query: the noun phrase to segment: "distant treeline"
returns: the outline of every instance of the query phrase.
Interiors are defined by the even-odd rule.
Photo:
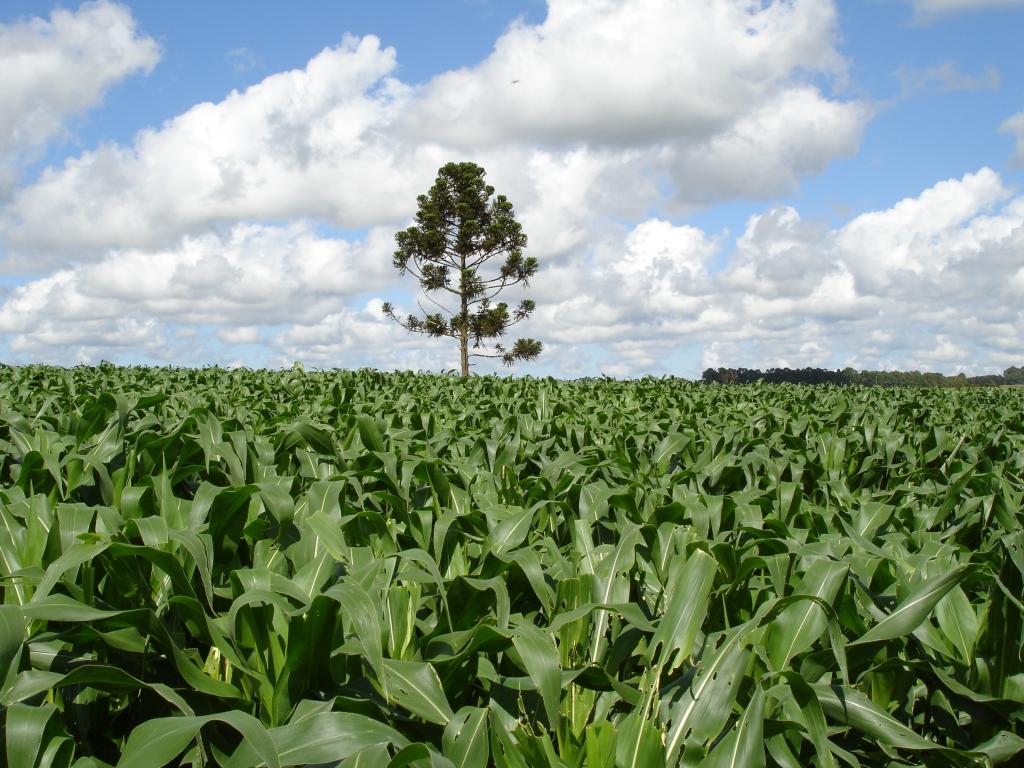
[[[829,384],[840,385],[938,387],[993,386],[1024,384],[1024,366],[1011,366],[1001,374],[974,376],[960,375],[950,376],[935,372],[905,371],[860,371],[850,368],[832,370],[808,367],[799,369],[773,368],[765,370],[742,368],[709,368],[703,372],[702,381],[709,383],[746,384],[761,381],[768,383]]]

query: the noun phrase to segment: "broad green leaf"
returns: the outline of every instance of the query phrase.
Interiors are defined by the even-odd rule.
[[[621,720],[618,726],[618,736],[614,750],[614,768],[643,768],[647,766],[663,765],[665,761],[665,752],[661,738],[662,734],[654,724],[634,711]]]
[[[370,450],[379,452],[383,452],[386,450],[383,438],[379,427],[375,419],[368,415],[361,414],[355,418],[358,430],[364,445]]]
[[[934,749],[936,745],[917,734],[880,708],[862,693],[853,689],[835,685],[816,684],[812,687],[818,697],[824,713],[836,723],[849,726],[863,732],[872,738],[893,747],[912,750],[925,750]]]
[[[644,659],[650,663],[656,650],[660,648],[659,666],[672,673],[691,653],[697,634],[707,614],[709,603],[709,596],[717,567],[715,559],[699,549],[693,552],[682,567],[670,567],[668,591],[670,595],[665,611],[651,640]]]
[[[1002,731],[995,736],[974,748],[974,751],[984,754],[992,761],[993,765],[1002,765],[1017,757],[1024,749],[1024,739],[1017,735],[1006,731]]]
[[[383,659],[384,684],[390,698],[398,704],[424,720],[444,726],[451,720],[454,715],[436,672],[429,663],[412,661],[402,661],[391,659]]]
[[[19,654],[25,639],[25,621],[21,609],[13,605],[0,605],[0,687],[2,687],[3,679],[13,662]]]
[[[74,544],[48,566],[32,597],[32,601],[35,602],[47,596],[52,589],[66,572],[92,560],[109,546],[109,543],[100,543],[85,542]]]
[[[174,760],[195,740],[202,728],[213,722],[224,723],[242,735],[246,747],[254,750],[261,763],[269,768],[278,768],[282,765],[276,746],[265,728],[258,720],[243,712],[235,710],[204,716],[189,716],[151,719],[134,728],[127,739],[117,768],[160,768]]]
[[[826,626],[827,620],[824,609],[815,602],[808,600],[788,605],[772,623],[766,642],[766,650],[773,670],[783,670],[790,660],[810,647],[820,637]],[[833,603],[849,569],[845,563],[821,559],[812,563],[794,594],[812,596],[829,604]]]
[[[621,602],[628,596],[628,582],[621,572],[629,570],[635,561],[635,550],[639,537],[638,529],[634,526],[626,530],[613,550],[596,564],[594,574],[595,594],[595,602],[602,604]],[[608,611],[602,609],[595,613],[589,660],[594,664],[602,658],[607,642],[606,634],[609,617]]]
[[[445,728],[442,741],[444,754],[456,768],[485,768],[489,763],[489,755],[488,714],[486,709],[475,707],[464,707],[456,713]]]
[[[666,737],[666,756],[670,763],[674,760],[680,748],[688,741],[704,742],[717,736],[727,721],[737,694],[737,682],[745,670],[748,656],[744,646],[745,634],[737,629],[730,634],[722,638],[718,646],[705,653],[710,653],[710,658],[702,658],[698,664],[697,671],[689,686],[668,713],[669,728]]]
[[[763,727],[765,707],[765,695],[762,688],[757,687],[754,694],[736,725],[717,745],[711,752],[704,764],[708,768],[764,768],[766,763],[763,736]]]
[[[332,763],[354,756],[369,748],[380,745],[394,745],[400,748],[407,744],[406,739],[389,726],[360,714],[341,712],[320,712],[303,719],[299,722],[270,729],[268,733],[282,767]],[[254,745],[246,741],[239,747],[226,764],[225,768],[263,768],[268,765],[266,756],[257,750]]]
[[[896,609],[850,645],[857,645],[888,640],[909,634],[926,620],[941,599],[975,570],[971,565],[963,565],[958,567],[941,577],[926,580],[921,584],[898,605]]]
[[[518,626],[513,630],[512,641],[524,664],[528,674],[541,695],[550,730],[557,733],[560,723],[561,675],[557,649],[552,636],[531,625],[524,624]]]
[[[588,725],[584,731],[585,735],[584,750],[587,768],[613,768],[615,764],[616,750],[618,735],[613,725],[606,721],[595,724]]]
[[[959,586],[955,586],[936,604],[935,613],[939,627],[943,633],[959,652],[962,660],[969,665],[973,662],[975,645],[979,630],[979,620],[964,591]]]
[[[338,601],[346,632],[355,632],[367,661],[378,680],[386,681],[382,642],[383,631],[378,610],[369,594],[354,580],[331,587],[324,595]],[[388,695],[386,687],[384,695]]]
[[[784,703],[784,709],[791,714],[792,719],[804,727],[811,742],[814,746],[820,768],[829,768],[835,764],[828,738],[827,726],[820,703],[815,692],[800,675],[794,672],[787,672],[783,675],[787,684],[785,690],[789,697]]]
[[[525,539],[530,529],[533,517],[532,510],[524,509],[513,510],[511,514],[499,522],[493,529],[488,537],[488,541],[494,553],[500,555],[519,546]]]
[[[7,768],[35,768],[38,756],[44,747],[45,736],[48,723],[57,713],[57,708],[50,704],[31,706],[23,704],[14,704],[6,708],[4,720],[6,764]]]

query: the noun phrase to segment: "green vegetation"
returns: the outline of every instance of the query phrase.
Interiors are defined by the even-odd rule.
[[[760,382],[776,384],[783,383],[877,386],[950,387],[981,386],[1015,386],[1024,385],[1024,366],[1010,366],[1001,374],[982,375],[969,377],[964,374],[949,376],[935,372],[905,371],[872,371],[849,368],[833,370],[807,367],[802,369],[770,368],[765,370],[741,368],[708,368],[703,372],[702,380],[708,383],[747,384]]]
[[[676,380],[578,381],[341,372],[0,367],[0,681],[5,766],[361,766],[872,766],[1017,764],[1024,745],[1024,389],[917,390],[779,386],[708,387]]]
[[[491,303],[504,289],[520,284],[526,285],[538,268],[538,259],[522,255],[528,239],[514,215],[514,206],[503,194],[493,198],[494,188],[484,183],[485,169],[472,163],[449,163],[439,169],[437,178],[427,195],[419,195],[415,225],[397,233],[393,264],[402,275],[413,274],[426,298],[438,311],[399,318],[390,302],[383,305],[383,313],[411,332],[454,339],[459,343],[461,375],[469,377],[470,357],[499,358],[507,365],[537,358],[542,350],[542,342],[529,338],[520,338],[509,348],[496,343],[493,352],[485,352],[488,341],[504,336],[509,328],[527,318],[535,309],[534,301],[524,298],[512,313],[505,302]],[[497,274],[482,276],[483,266],[494,258],[502,261]],[[457,309],[445,306],[444,299],[458,302]]]

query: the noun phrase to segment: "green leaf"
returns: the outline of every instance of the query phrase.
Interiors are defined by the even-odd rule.
[[[786,672],[783,676],[786,681],[790,699],[784,705],[787,711],[793,711],[792,718],[804,727],[815,749],[820,768],[831,768],[835,763],[828,738],[827,726],[820,703],[815,692],[800,675],[794,672]]]
[[[835,685],[816,684],[811,687],[817,695],[824,713],[835,722],[852,727],[889,746],[912,750],[926,750],[935,749],[937,745],[919,735],[884,711],[862,693],[851,688]]]
[[[45,621],[62,622],[89,622],[121,615],[122,611],[99,609],[85,604],[71,597],[63,595],[50,595],[22,607],[21,611],[26,618]]]
[[[57,708],[50,704],[38,706],[30,706],[23,704],[15,704],[6,708],[5,725],[5,736],[6,766],[10,768],[35,768],[37,759],[43,746],[47,725],[57,712]]]
[[[689,740],[704,742],[718,735],[728,718],[737,693],[737,681],[744,672],[747,664],[747,653],[744,647],[745,634],[738,628],[720,639],[719,643],[710,653],[710,658],[702,658],[698,664],[697,671],[690,685],[671,709],[669,716],[670,727],[666,735],[666,757],[671,764],[679,749]]]
[[[628,580],[620,574],[632,567],[635,560],[635,551],[639,537],[639,530],[635,525],[623,532],[616,547],[596,565],[594,570],[595,602],[605,604],[624,601],[628,594]],[[609,615],[608,611],[602,609],[595,613],[589,660],[594,664],[602,658],[607,641],[605,637],[608,625]]]
[[[143,689],[152,691],[186,715],[194,714],[191,707],[182,696],[165,684],[157,682],[147,683],[112,665],[84,664],[65,674],[49,672],[31,671],[19,675],[19,682],[5,695],[3,703],[12,703],[48,690],[55,690],[69,686],[90,686],[98,690],[123,692]]]
[[[19,655],[25,639],[25,622],[22,611],[18,606],[10,605],[0,605],[0,688],[11,664]]]
[[[969,665],[974,662],[974,649],[980,627],[978,618],[966,594],[959,586],[955,586],[936,604],[935,613],[939,628],[958,651],[962,660]]]
[[[510,515],[499,522],[488,536],[488,543],[495,554],[501,555],[519,546],[525,539],[530,529],[533,516],[532,509],[519,509],[513,511]]]
[[[661,649],[659,664],[671,673],[691,654],[694,641],[708,611],[710,593],[717,567],[715,559],[700,549],[693,551],[682,567],[670,566],[670,572],[668,590],[670,597],[664,614],[658,625],[645,655],[645,661],[650,662],[657,649]]]
[[[1017,735],[1006,731],[1002,731],[995,736],[974,748],[974,751],[984,754],[991,760],[993,765],[1005,764],[1024,751],[1024,739]]]
[[[765,757],[763,731],[765,696],[763,689],[758,685],[753,696],[745,709],[741,718],[728,735],[719,742],[703,765],[709,768],[765,768]]]
[[[386,448],[379,426],[374,418],[365,414],[361,414],[356,417],[356,424],[361,438],[365,447],[372,451],[385,452]]]
[[[392,745],[403,747],[409,742],[390,726],[360,714],[344,712],[321,712],[307,717],[298,722],[273,728],[268,732],[281,766],[301,766],[334,762],[351,757],[378,745]],[[262,768],[268,764],[265,756],[255,749],[255,745],[247,741],[242,743],[226,764],[224,768]]]
[[[235,710],[204,716],[167,717],[151,719],[134,728],[127,739],[116,768],[160,768],[175,759],[194,741],[203,727],[213,722],[222,722],[242,734],[246,748],[253,749],[261,762],[257,764],[275,768],[281,768],[281,763],[276,746],[265,728],[258,720],[243,712]]]
[[[48,566],[33,595],[32,602],[36,602],[47,596],[53,587],[66,572],[92,560],[109,546],[109,543],[90,543],[75,543]]]
[[[975,566],[963,565],[938,578],[928,579],[903,600],[896,609],[849,646],[854,646],[897,638],[909,634],[925,621],[943,597],[970,574],[976,570]]]
[[[614,750],[614,768],[643,768],[647,766],[665,765],[665,752],[661,738],[661,733],[653,723],[634,711],[623,718],[618,727],[618,736]]]
[[[457,712],[445,728],[442,740],[443,752],[456,768],[487,768],[490,754],[488,728],[488,711],[483,708],[466,706]]]
[[[523,624],[516,627],[512,636],[512,641],[524,664],[527,672],[540,694],[542,699],[550,731],[557,732],[560,722],[561,674],[557,648],[551,635],[532,625]]]
[[[773,622],[766,641],[766,647],[772,670],[783,670],[791,659],[808,649],[822,635],[827,623],[826,614],[820,604],[810,600],[792,604],[785,608]],[[812,563],[794,594],[812,596],[828,604],[832,604],[849,571],[849,566],[842,562],[820,559]]]
[[[383,655],[382,638],[383,631],[377,606],[366,591],[355,580],[349,580],[344,583],[336,585],[325,592],[324,596],[336,600],[340,607],[346,630],[354,632],[359,640],[368,664],[378,679],[382,681],[386,680]],[[387,688],[384,693],[388,695]]]
[[[589,768],[612,768],[615,764],[618,736],[614,726],[607,721],[589,725],[585,729],[584,751],[586,758],[585,765]]]
[[[413,661],[402,661],[386,658],[383,662],[384,676],[384,684],[390,698],[404,708],[430,722],[445,726],[454,715],[435,670],[429,663]]]

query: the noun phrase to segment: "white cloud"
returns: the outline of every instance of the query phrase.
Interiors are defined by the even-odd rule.
[[[1014,153],[1012,157],[1012,162],[1017,165],[1024,167],[1024,110],[1007,119],[1000,125],[1000,132],[1009,134],[1014,137],[1015,143]]]
[[[726,129],[701,142],[677,142],[668,150],[669,160],[677,186],[676,197],[683,202],[708,203],[725,199],[767,197],[777,193],[793,191],[801,178],[819,173],[834,159],[851,155],[857,150],[861,132],[869,116],[869,109],[863,104],[827,100],[813,87],[793,87],[740,117]]]
[[[511,197],[534,229],[533,243],[545,253],[560,254],[584,237],[588,215],[643,215],[671,185],[676,206],[738,197],[761,197],[793,189],[800,179],[855,151],[870,110],[865,104],[826,97],[816,81],[843,78],[845,63],[835,49],[835,8],[822,0],[775,0],[767,4],[551,0],[548,17],[541,25],[514,24],[497,42],[493,54],[476,67],[447,73],[417,88],[395,79],[396,53],[373,37],[351,38],[318,54],[302,69],[276,74],[217,103],[201,103],[159,127],[140,131],[131,145],[104,144],[45,171],[34,184],[18,192],[0,218],[0,233],[7,242],[6,268],[39,272],[67,258],[100,258],[106,248],[160,248],[179,237],[243,221],[305,217],[348,228],[401,223],[440,165],[451,159],[473,159],[488,168],[492,182]],[[592,213],[582,217],[571,210],[584,200]]]
[[[392,246],[390,231],[372,229],[364,239],[353,242],[318,237],[309,225],[298,223],[283,227],[249,224],[234,226],[226,235],[185,236],[172,247],[153,251],[133,250],[112,251],[98,262],[65,269],[12,290],[0,308],[0,334],[9,335],[11,348],[19,352],[74,346],[83,347],[130,346],[137,335],[123,333],[127,322],[131,328],[151,328],[164,325],[215,326],[219,338],[228,344],[257,343],[260,339],[256,326],[315,323],[344,306],[345,300],[357,294],[382,288],[393,275],[389,257]],[[152,352],[162,345],[164,336],[186,338],[178,330],[147,339],[146,349]]]
[[[941,17],[963,12],[970,12],[991,9],[1001,9],[1024,6],[1024,0],[912,0],[915,16],[920,21],[928,22]]]
[[[219,224],[268,218],[315,217],[350,229],[401,219],[442,158],[432,147],[398,146],[380,135],[392,108],[402,98],[403,86],[385,76],[395,65],[393,49],[382,50],[376,38],[348,39],[338,48],[321,51],[304,69],[276,74],[241,93],[233,92],[219,104],[201,103],[157,129],[140,131],[132,147],[105,145],[66,161],[61,169],[48,169],[35,184],[17,193],[2,225],[12,246],[35,270],[67,249],[83,255],[113,246],[158,247],[187,233],[197,234]]]
[[[295,325],[277,335],[273,342],[277,362],[281,365],[296,359],[319,367],[371,367],[388,370],[450,370],[458,368],[458,350],[453,339],[430,339],[417,335],[408,334],[395,324],[383,318],[380,300],[373,300],[359,308],[343,308],[324,317],[317,322],[304,325]]]
[[[77,11],[55,9],[48,19],[32,17],[0,25],[0,146],[0,174],[6,174],[7,183],[13,182],[19,164],[27,153],[37,150],[60,134],[69,118],[96,106],[111,87],[130,74],[150,71],[160,58],[159,47],[153,39],[138,32],[130,10],[117,4],[102,0],[82,5]],[[0,192],[4,189],[4,179],[0,177]]]
[[[1001,84],[1001,77],[998,69],[992,66],[987,66],[977,75],[961,72],[953,61],[947,61],[940,64],[924,68],[901,67],[895,74],[900,83],[903,96],[907,96],[933,88],[948,92],[998,90]]]
[[[217,332],[217,337],[222,341],[228,344],[253,344],[258,343],[261,339],[260,329],[256,326],[238,326],[234,327],[223,328]]]
[[[676,203],[693,204],[742,197],[759,198],[792,189],[802,177],[820,172],[832,160],[854,153],[871,110],[865,103],[828,99],[807,75],[811,74],[843,81],[846,63],[835,49],[835,10],[831,2],[808,0],[767,3],[680,3],[667,0],[636,2],[559,0],[550,3],[547,19],[540,25],[516,24],[499,39],[491,56],[478,66],[442,74],[418,91],[398,121],[406,136],[423,136],[444,143],[481,148],[513,142],[534,142],[556,146],[589,145],[647,150],[637,160],[659,174],[667,165],[674,183]]]
[[[724,237],[655,217],[631,227],[607,228],[597,241],[583,241],[546,263],[530,291],[539,308],[520,333],[544,340],[547,350],[538,369],[565,375],[672,373],[696,376],[700,371],[680,369],[679,355],[707,366],[834,366],[921,368],[975,372],[998,370],[1024,360],[1024,317],[1018,297],[1024,290],[1024,196],[1013,197],[995,171],[985,170],[941,182],[884,210],[865,212],[837,230],[805,219],[792,207],[773,208],[751,217],[733,249],[723,253]],[[23,360],[93,361],[134,350],[160,362],[229,362],[219,344],[244,345],[244,359],[283,365],[298,359],[310,365],[442,370],[458,364],[454,343],[407,334],[380,315],[381,296],[393,290],[390,229],[374,229],[363,240],[348,242],[319,237],[307,224],[279,227],[238,225],[226,234],[182,238],[172,249],[116,251],[97,263],[62,270],[13,290],[0,307],[0,332],[9,338],[9,348]],[[504,370],[487,362],[480,371]]]
[[[490,144],[515,140],[585,142],[628,145],[669,140],[700,141],[728,128],[739,118],[788,89],[797,70],[841,75],[845,64],[834,48],[835,10],[831,3],[813,0],[761,3],[680,3],[669,0],[618,1],[558,0],[549,3],[547,19],[540,25],[515,24],[497,41],[493,54],[478,66],[441,74],[425,87],[404,117],[409,131],[463,144]]]
[[[977,229],[964,229],[962,225],[1007,197],[1009,193],[996,172],[985,168],[974,174],[967,174],[962,179],[940,182],[917,197],[903,200],[888,210],[863,214],[844,227],[836,238],[836,246],[856,277],[861,290],[870,293],[892,291],[894,275],[907,275],[912,282],[933,277],[961,258],[966,249],[977,247],[980,239],[987,239],[980,222]]]
[[[1024,317],[1018,297],[1024,278],[1019,255],[1024,247],[1024,197],[1013,198],[995,171],[985,170],[944,181],[885,210],[865,213],[837,230],[802,220],[793,208],[776,208],[752,217],[722,269],[713,269],[720,243],[699,230],[652,219],[637,226],[616,246],[580,255],[571,265],[560,266],[553,280],[558,288],[543,288],[551,272],[542,275],[535,335],[566,344],[597,342],[614,355],[617,374],[673,371],[658,360],[675,349],[703,348],[702,364],[757,367],[852,364],[865,367],[930,367],[952,372],[996,370],[1024,357]]]
[[[392,238],[444,161],[469,158],[487,168],[489,181],[512,200],[543,268],[529,292],[539,309],[521,332],[545,341],[544,369],[566,374],[677,372],[680,356],[714,365],[930,365],[988,370],[1024,357],[1024,323],[1015,297],[1024,291],[1024,204],[991,169],[942,182],[884,210],[865,212],[837,230],[803,218],[794,207],[771,207],[751,217],[732,250],[724,250],[728,235],[678,223],[669,217],[696,204],[726,199],[773,196],[856,149],[871,107],[827,94],[824,83],[844,77],[844,63],[835,48],[835,8],[829,2],[691,3],[553,0],[545,23],[512,26],[482,63],[412,88],[395,79],[396,55],[371,36],[322,51],[302,69],[280,73],[137,134],[131,145],[104,144],[45,171],[0,211],[6,266],[43,274],[0,297],[0,336],[21,360],[89,361],[134,351],[158,362],[242,362],[433,369],[456,367],[454,345],[406,334],[379,313],[383,297],[407,303],[391,266]],[[321,234],[322,222],[368,233],[345,241]],[[1016,116],[1003,129],[1022,137],[1024,125]]]

